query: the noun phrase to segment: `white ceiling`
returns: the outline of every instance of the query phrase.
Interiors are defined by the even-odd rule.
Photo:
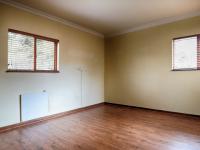
[[[159,21],[163,19],[167,19],[177,17],[193,14],[200,12],[200,0],[12,0],[18,2],[25,5],[45,12],[58,17],[68,20],[85,27],[92,29],[105,35],[109,35],[114,34],[125,31],[131,28],[137,28],[153,22],[155,21]]]

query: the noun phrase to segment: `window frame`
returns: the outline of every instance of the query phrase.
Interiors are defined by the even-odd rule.
[[[34,39],[34,66],[33,70],[30,70],[26,69],[28,70],[18,69],[8,69],[8,67],[6,72],[28,72],[33,73],[31,72],[36,73],[59,73],[58,66],[58,59],[59,61],[58,56],[59,40],[57,39],[55,39],[39,35],[26,32],[13,29],[8,29],[8,32],[10,32],[24,35],[33,37]],[[37,66],[37,49],[36,47],[37,43],[37,39],[45,40],[47,41],[54,42],[54,70],[38,70],[36,66]]]
[[[185,36],[174,38],[172,40],[172,70],[170,71],[199,71],[200,69],[200,34],[195,34],[193,35]],[[188,38],[192,38],[193,37],[197,37],[197,69],[188,68],[180,69],[174,69],[174,41],[176,40]]]

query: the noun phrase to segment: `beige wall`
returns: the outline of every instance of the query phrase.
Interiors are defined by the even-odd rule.
[[[61,24],[20,10],[15,8],[0,4],[0,126],[4,126],[16,123],[18,123],[20,118],[19,107],[19,95],[26,93],[34,93],[41,92],[45,89],[49,95],[50,109],[49,114],[57,113],[105,101],[104,100],[104,39],[66,26]],[[45,36],[55,38],[60,40],[60,73],[55,74],[45,73],[6,73],[7,67],[7,34],[8,28],[10,28],[28,32]],[[83,76],[83,105],[81,105],[81,74],[78,70],[80,67],[84,69]]]
[[[105,101],[104,100],[104,82],[105,84],[105,98],[107,102],[117,103],[143,107],[200,115],[200,71],[171,72],[171,46],[172,38],[182,36],[200,33],[200,17],[198,17],[136,32],[112,38],[106,39],[106,49],[105,82],[104,79],[104,39],[66,26],[61,24],[17,9],[6,5],[0,4],[0,127],[20,122],[19,121],[20,116],[19,109],[19,94],[43,92],[41,91],[46,90],[49,95],[50,110],[49,114],[57,113]],[[60,73],[55,74],[43,73],[6,73],[7,65],[7,34],[8,28],[10,28],[55,38],[60,39]],[[81,106],[81,74],[79,68],[83,69],[83,103]]]
[[[132,33],[127,34],[112,38],[106,40],[106,51],[105,88],[105,98],[107,102],[117,103],[142,107],[178,112],[200,115],[200,71],[185,71],[175,72],[171,71],[172,57],[172,39],[176,37],[185,36],[200,33],[200,17],[190,19],[160,26]]]

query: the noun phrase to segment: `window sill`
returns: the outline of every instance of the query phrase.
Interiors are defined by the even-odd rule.
[[[170,71],[200,71],[200,69],[173,69]]]
[[[56,71],[52,70],[54,71],[48,70],[35,70],[37,71],[29,70],[8,70],[5,72],[10,73],[59,73],[61,72],[54,70]]]

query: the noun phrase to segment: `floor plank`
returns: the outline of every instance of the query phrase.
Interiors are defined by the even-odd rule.
[[[0,150],[200,150],[200,117],[196,117],[176,114],[162,112],[122,106],[108,105],[101,106],[77,113],[31,126],[21,128],[0,134]]]

